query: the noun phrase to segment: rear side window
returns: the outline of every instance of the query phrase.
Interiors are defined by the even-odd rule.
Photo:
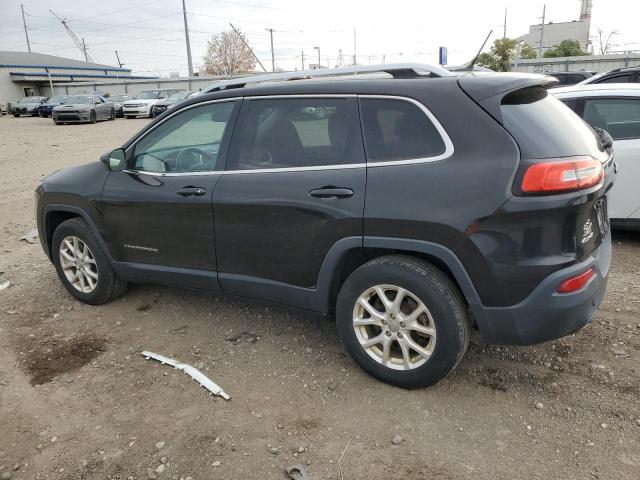
[[[607,78],[603,80],[594,83],[627,83],[631,82],[631,75],[627,74]]]
[[[529,87],[510,93],[503,98],[501,109],[504,127],[509,131],[516,141],[520,149],[522,158],[529,159],[536,159],[582,155],[589,155],[595,158],[601,158],[602,154],[596,134],[584,121],[562,102],[549,94],[545,88],[539,87]]]
[[[387,99],[360,99],[361,111],[366,151],[368,161],[375,162],[393,161],[435,157],[445,153],[446,147],[442,137],[434,125],[421,109],[412,103],[403,100]]]
[[[362,145],[359,136],[355,99],[337,98],[282,98],[272,99],[249,100],[241,136],[239,143],[234,146],[227,170],[268,169],[297,168],[331,166],[363,162]]]
[[[615,140],[640,138],[640,100],[632,99],[585,99],[584,118],[592,127],[598,127],[608,131]]]

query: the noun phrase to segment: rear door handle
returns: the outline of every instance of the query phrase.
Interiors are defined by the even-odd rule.
[[[199,187],[187,186],[177,190],[176,193],[177,194],[184,197],[201,196],[202,196],[206,193],[206,189]]]
[[[352,189],[347,188],[327,187],[312,190],[308,193],[313,197],[326,199],[335,198],[347,198],[353,196],[354,192]]]

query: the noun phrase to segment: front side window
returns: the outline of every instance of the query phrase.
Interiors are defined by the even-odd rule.
[[[379,162],[418,159],[435,157],[445,153],[446,147],[443,139],[435,126],[419,107],[407,101],[392,99],[362,99],[360,103],[365,143],[368,161]]]
[[[131,166],[134,170],[158,173],[178,173],[212,171],[218,170],[218,157],[225,132],[230,128],[230,120],[236,106],[237,101],[214,103],[188,109],[169,119],[153,130],[136,144]]]
[[[228,170],[271,169],[331,166],[363,162],[360,145],[360,156],[357,149],[357,134],[358,124],[355,100],[342,98],[280,98],[270,99],[249,100],[241,138],[230,159]]]
[[[640,99],[586,99],[584,109],[584,120],[593,127],[601,128],[609,132],[614,140],[618,140],[640,138]]]

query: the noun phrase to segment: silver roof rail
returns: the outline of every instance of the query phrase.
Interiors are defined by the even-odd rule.
[[[409,63],[399,63],[397,64],[386,64],[355,66],[287,72],[253,75],[215,82],[204,88],[202,93],[208,93],[231,88],[241,88],[249,84],[277,81],[287,81],[316,78],[363,74],[368,73],[387,73],[396,78],[412,78],[424,76],[438,77],[453,76],[451,72],[441,67],[427,64]]]

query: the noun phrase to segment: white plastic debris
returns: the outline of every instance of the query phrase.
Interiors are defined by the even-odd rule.
[[[0,284],[0,290],[3,290],[8,288],[8,287],[12,284],[8,281],[5,282]]]
[[[21,237],[20,236],[20,240],[23,240],[31,244],[34,244],[38,238],[38,232],[37,228],[33,228],[27,232]]]
[[[147,359],[151,358],[161,363],[170,365],[177,369],[182,370],[190,376],[213,394],[220,396],[226,400],[230,400],[230,396],[224,392],[222,388],[194,367],[190,365],[181,363],[173,359],[148,351],[143,351],[142,355]]]

